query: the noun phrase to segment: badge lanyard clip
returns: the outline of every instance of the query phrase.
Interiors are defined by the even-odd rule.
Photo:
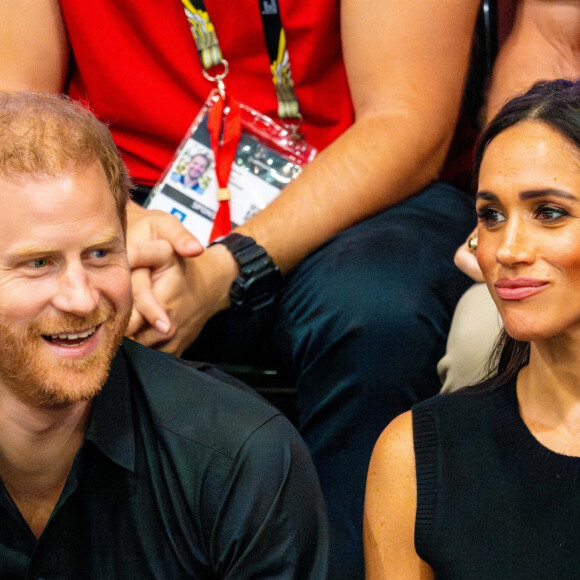
[[[223,65],[223,71],[215,75],[211,75],[205,68],[202,68],[202,74],[208,81],[216,83],[220,95],[224,100],[226,97],[226,92],[224,80],[229,72],[229,64],[227,60],[222,58],[220,62],[215,66],[219,65]]]

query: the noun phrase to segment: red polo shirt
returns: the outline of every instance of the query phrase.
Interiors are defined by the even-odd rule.
[[[74,62],[68,90],[69,95],[84,102],[102,120],[107,122],[132,176],[138,183],[152,185],[166,167],[213,85],[203,77],[195,44],[180,0],[161,2],[143,2],[139,0],[93,0],[89,4],[75,0],[61,0],[61,5],[73,52]],[[340,135],[353,121],[353,111],[341,53],[339,25],[339,2],[335,0],[317,0],[306,2],[279,0],[297,96],[304,119],[303,129],[308,141],[320,150]],[[229,92],[237,99],[272,117],[276,117],[277,101],[271,75],[258,4],[255,0],[237,0],[233,2],[206,0],[206,7],[215,27],[224,58],[229,61],[230,70],[226,83]]]

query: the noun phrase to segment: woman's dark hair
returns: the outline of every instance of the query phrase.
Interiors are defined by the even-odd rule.
[[[574,145],[580,154],[580,83],[563,80],[553,81],[541,81],[535,84],[525,93],[508,101],[482,132],[477,145],[474,166],[473,179],[474,191],[476,191],[481,163],[488,145],[494,138],[505,130],[521,122],[532,120],[547,124]],[[514,340],[503,329],[488,360],[488,378],[480,384],[478,388],[493,388],[511,381],[529,361],[530,343]]]

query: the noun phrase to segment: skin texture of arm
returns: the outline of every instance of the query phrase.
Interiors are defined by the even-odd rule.
[[[52,92],[61,92],[67,72],[69,56],[69,47],[57,0],[0,0],[0,21],[2,25],[0,33],[0,87],[4,90],[38,90]]]
[[[435,578],[432,570],[417,554],[414,547],[414,530],[417,499],[414,450],[413,449],[412,412],[407,412],[390,423],[376,443],[371,459],[367,481],[364,511],[363,528],[366,580],[429,580]]]
[[[358,0],[343,0],[341,7],[344,55],[356,116],[354,125],[322,152],[272,204],[236,231],[252,237],[265,248],[284,274],[289,272],[311,252],[335,234],[413,195],[436,178],[444,160],[457,120],[479,2],[475,0],[417,0],[413,2]],[[153,289],[160,302],[173,314],[172,327],[178,329],[169,343],[153,329],[136,332],[135,337],[146,344],[177,353],[194,340],[209,317],[228,305],[227,294],[238,271],[232,259],[218,259],[217,250],[212,247],[196,260],[185,260],[185,278],[170,284],[161,279]],[[211,303],[203,303],[208,294],[217,296]],[[197,281],[201,275],[203,281],[201,295]],[[203,286],[207,284],[214,290],[209,294]]]
[[[580,0],[519,0],[516,7],[515,21],[509,35],[500,49],[493,71],[486,114],[488,122],[493,116],[510,97],[525,90],[536,81],[563,78],[574,80],[580,78]]]
[[[358,222],[408,198],[436,178],[444,160],[458,116],[478,2],[455,0],[444,2],[426,0],[404,3],[397,0],[386,0],[380,3],[370,0],[343,0],[341,4],[342,37],[345,61],[356,117],[355,123],[338,139],[323,151],[305,170],[271,205],[238,230],[258,240],[284,272],[288,272],[307,255],[332,236]]]

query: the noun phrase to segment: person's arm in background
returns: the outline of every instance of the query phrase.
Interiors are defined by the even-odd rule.
[[[68,68],[69,47],[57,0],[0,0],[0,89],[5,90],[30,90],[54,92],[61,92]]]
[[[580,0],[518,0],[513,28],[501,47],[493,70],[491,84],[487,100],[488,104],[485,117],[488,122],[509,98],[528,89],[536,80],[549,80],[559,78],[574,80],[580,78]]]
[[[507,100],[530,87],[535,81],[561,78],[576,80],[580,78],[580,0],[497,0],[499,10],[513,11],[515,2],[515,18],[509,34],[501,46],[494,64],[485,113],[485,123],[489,122]],[[483,281],[475,254],[466,246],[474,231],[458,249],[455,258],[456,265],[476,282]]]
[[[262,245],[284,273],[289,272],[310,253],[335,234],[410,197],[436,179],[444,161],[458,119],[479,0],[415,0],[411,2],[396,0],[343,0],[341,6],[342,37],[345,62],[356,115],[355,124],[320,154],[273,203],[237,230],[240,234],[249,235]],[[197,258],[185,261],[186,279],[179,279],[177,267],[172,276],[160,277],[153,286],[160,302],[166,306],[177,332],[171,341],[151,328],[139,332],[137,325],[131,326],[137,340],[169,351],[180,352],[195,339],[207,320],[218,311],[228,307],[230,287],[239,270],[225,247],[218,245],[210,248]]]
[[[437,178],[453,135],[459,111],[468,64],[478,2],[471,0],[417,0],[413,2],[360,0],[343,0],[341,4],[341,21],[344,56],[356,117],[355,123],[338,139],[318,155],[297,180],[289,185],[271,205],[238,230],[258,240],[284,272],[288,272],[306,256],[332,236],[356,223],[408,198]]]

